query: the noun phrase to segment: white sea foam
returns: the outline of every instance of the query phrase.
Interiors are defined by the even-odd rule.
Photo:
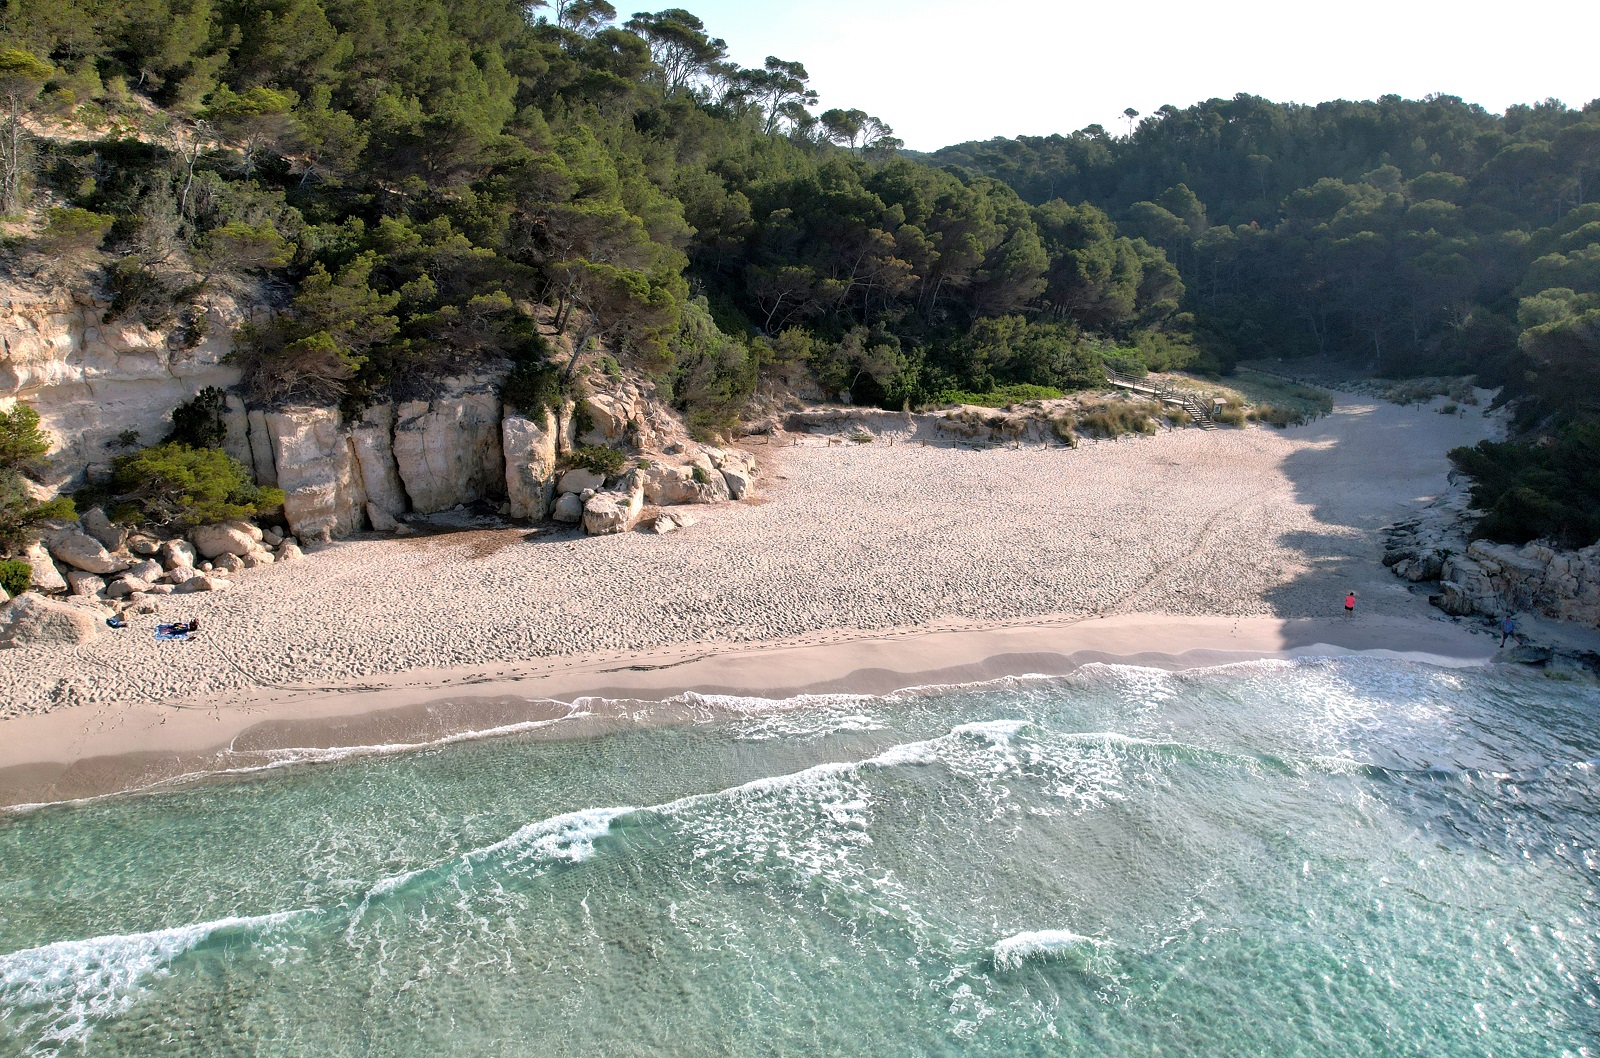
[[[1016,970],[1029,960],[1056,958],[1066,953],[1093,953],[1105,942],[1064,930],[1044,930],[1017,933],[994,944],[991,952],[996,969],[1003,971]]]
[[[55,1054],[64,1045],[85,1040],[96,1023],[120,1015],[132,1007],[150,981],[169,974],[171,962],[219,933],[261,933],[317,911],[298,910],[253,917],[233,917],[141,933],[62,941],[0,956],[0,1004],[16,1015],[15,1026],[33,1038],[29,1054]]]

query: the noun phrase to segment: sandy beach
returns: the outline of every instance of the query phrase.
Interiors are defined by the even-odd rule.
[[[1378,530],[1445,489],[1449,448],[1490,436],[1495,422],[1341,396],[1332,415],[1296,429],[1186,430],[1077,448],[972,449],[922,445],[886,434],[870,445],[830,445],[809,437],[760,446],[762,503],[693,509],[700,523],[674,534],[601,537],[507,529],[408,539],[366,538],[334,544],[296,564],[251,571],[230,593],[169,601],[162,618],[197,616],[206,632],[192,644],[154,643],[143,623],[75,649],[0,651],[0,802],[13,804],[128,788],[217,764],[219,750],[258,752],[422,741],[491,727],[556,720],[581,695],[660,701],[686,690],[779,696],[814,690],[882,692],[916,684],[1065,671],[1087,660],[1119,658],[1178,665],[1298,653],[1379,649],[1476,662],[1492,654],[1490,639],[1440,617],[1421,594],[1383,570]],[[1340,613],[1346,590],[1361,599],[1354,622]]]

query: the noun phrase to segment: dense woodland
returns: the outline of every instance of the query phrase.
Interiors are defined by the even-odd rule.
[[[604,342],[629,366],[655,376],[700,432],[731,426],[768,368],[803,364],[825,394],[896,408],[1020,385],[1068,390],[1098,383],[1103,365],[1226,371],[1240,358],[1324,356],[1395,374],[1470,372],[1522,399],[1525,425],[1556,431],[1586,415],[1600,335],[1600,105],[1577,112],[1553,102],[1496,116],[1452,98],[1296,107],[1246,97],[1160,111],[1117,137],[1095,127],[1067,136],[961,145],[927,158],[906,155],[887,122],[854,108],[820,111],[801,56],[741,69],[708,27],[684,9],[626,15],[601,0],[6,0],[0,7],[0,213],[14,218],[5,253],[44,283],[97,283],[115,315],[173,328],[178,342],[204,338],[206,291],[232,290],[263,306],[235,338],[253,398],[366,402],[478,366],[516,364],[516,393],[548,395],[573,383],[575,359],[555,352]]]

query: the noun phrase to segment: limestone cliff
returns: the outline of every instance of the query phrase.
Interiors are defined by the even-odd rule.
[[[24,401],[35,409],[55,445],[49,465],[56,483],[71,481],[91,465],[107,463],[113,453],[107,444],[125,431],[138,431],[142,444],[158,442],[169,427],[168,416],[174,407],[207,386],[226,388],[239,382],[239,372],[224,361],[244,309],[229,295],[208,296],[203,306],[206,337],[193,347],[184,347],[170,330],[153,330],[136,321],[104,322],[107,305],[86,293],[43,289],[0,283],[0,410]]]

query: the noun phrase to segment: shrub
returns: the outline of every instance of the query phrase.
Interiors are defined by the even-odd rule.
[[[133,429],[122,430],[114,439],[106,442],[106,446],[110,448],[127,449],[137,447],[140,435],[140,431]]]
[[[1216,410],[1213,416],[1214,420],[1219,424],[1236,427],[1242,427],[1250,420],[1243,403],[1235,401],[1231,401]]]
[[[1074,415],[1070,429],[1075,433],[1100,438],[1114,438],[1127,434],[1154,434],[1157,429],[1155,417],[1146,405],[1123,402],[1113,402],[1082,409]]]
[[[48,520],[75,520],[78,515],[71,498],[59,497],[42,503],[36,502],[26,486],[22,475],[13,469],[0,468],[0,547],[13,548],[24,545],[36,537],[36,527]]]
[[[622,470],[626,462],[626,456],[618,450],[601,446],[584,446],[576,451],[571,458],[571,462],[574,467],[590,471],[608,478],[618,475]]]
[[[701,484],[708,484],[710,479],[708,474],[703,466],[696,464],[692,470],[692,477],[695,482]]]
[[[0,412],[0,468],[11,470],[26,471],[34,465],[38,458],[49,451],[50,443],[39,427],[40,417],[34,409],[27,405],[19,404],[12,413]]]
[[[1456,415],[1460,410],[1460,406],[1452,401],[1443,405],[1438,409],[1438,413],[1442,415]]]
[[[21,595],[31,587],[33,574],[32,566],[28,562],[18,561],[0,561],[0,587],[13,597]]]
[[[1546,443],[1530,444],[1485,441],[1472,448],[1457,448],[1448,454],[1456,467],[1473,478],[1472,506],[1487,513],[1473,533],[1501,543],[1522,544],[1539,538],[1549,539],[1564,547],[1586,547],[1600,540],[1600,436],[1600,422],[1589,421],[1568,426]]]
[[[853,443],[860,444],[871,444],[874,440],[873,435],[869,432],[862,431],[854,434],[849,438]]]
[[[107,285],[112,296],[110,305],[102,320],[109,323],[134,316],[153,330],[174,321],[177,305],[191,300],[198,292],[198,285],[177,289],[170,286],[153,270],[133,256],[116,261],[106,269]]]
[[[179,405],[171,414],[172,427],[164,441],[184,444],[193,448],[222,448],[227,432],[224,416],[225,394],[220,388],[206,387],[190,400]]]
[[[256,487],[243,465],[220,450],[170,442],[114,459],[111,488],[116,506],[114,518],[182,528],[246,518],[282,505],[285,496],[280,489]]]
[[[566,397],[566,388],[563,383],[561,370],[554,366],[540,363],[519,363],[501,385],[501,398],[506,405],[527,416],[535,417],[560,408]]]

